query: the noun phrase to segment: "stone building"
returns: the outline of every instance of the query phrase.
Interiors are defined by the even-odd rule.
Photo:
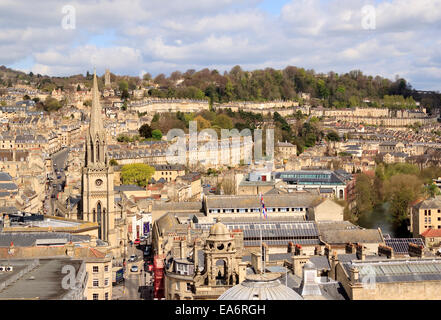
[[[86,149],[85,166],[82,171],[82,204],[79,218],[87,221],[97,223],[99,227],[98,232],[99,239],[108,242],[113,251],[114,257],[119,258],[124,254],[124,249],[127,245],[127,236],[125,233],[125,217],[122,210],[116,210],[115,204],[114,177],[113,167],[109,165],[109,159],[107,153],[107,144],[106,133],[103,126],[102,111],[99,99],[99,94],[96,73],[94,75],[92,93],[92,105],[90,117],[90,124],[86,140]]]
[[[243,247],[241,246],[240,235],[234,232],[230,232],[226,226],[219,221],[210,228],[208,237],[204,241],[204,246],[199,238],[189,243],[189,238],[174,238],[179,241],[172,248],[171,254],[166,261],[165,286],[165,295],[166,299],[175,300],[200,300],[215,299],[231,287],[242,282],[245,278],[247,263],[242,261],[242,253]]]
[[[418,237],[422,234],[429,229],[441,229],[441,196],[437,196],[434,198],[427,199],[418,203],[411,208],[410,226],[410,230],[413,234],[414,237]]]

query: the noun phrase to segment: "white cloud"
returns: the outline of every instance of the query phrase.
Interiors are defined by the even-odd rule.
[[[67,31],[61,28],[62,10],[63,3],[53,0],[27,2],[4,0],[0,2],[0,64],[10,65],[31,57],[35,63],[32,70],[41,74],[64,75],[92,70],[94,65],[103,72],[105,68],[110,68],[112,72],[139,75],[141,70],[155,74],[163,72],[210,67],[220,70],[229,69],[238,63],[248,69],[268,67],[282,68],[289,64],[324,72],[333,70],[340,73],[359,68],[369,74],[378,74],[392,77],[396,74],[407,75],[414,86],[422,85],[440,89],[438,72],[441,67],[441,36],[439,32],[441,25],[441,0],[393,0],[380,2],[361,0],[292,0],[282,8],[278,18],[257,8],[260,0],[194,0],[190,1],[170,0],[166,2],[159,0],[102,0],[96,1],[78,0],[68,2],[76,8],[76,29]],[[376,9],[376,30],[366,30],[362,29],[362,7],[371,3]]]

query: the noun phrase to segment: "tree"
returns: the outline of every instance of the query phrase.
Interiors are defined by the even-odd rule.
[[[226,195],[232,195],[236,194],[236,190],[235,185],[234,178],[233,176],[223,177],[221,184],[220,182],[220,188],[217,189],[223,189],[223,194]]]
[[[215,119],[213,124],[218,126],[223,129],[231,129],[233,128],[233,124],[231,118],[230,119],[227,115],[221,114],[219,115],[217,115]]]
[[[375,202],[374,198],[375,196],[371,179],[365,174],[358,174],[356,177],[355,191],[356,197],[356,210],[357,214],[361,214],[366,213],[372,211]]]
[[[162,132],[158,129],[154,129],[156,130],[153,130],[151,134],[152,138],[154,138],[156,140],[161,140],[162,136]]]
[[[408,218],[408,209],[411,202],[415,201],[418,197],[422,195],[422,182],[416,175],[406,174],[399,174],[392,176],[389,180],[385,182],[385,198],[389,200],[391,213],[395,223],[400,224],[406,219]]]
[[[143,80],[145,81],[149,81],[152,80],[152,77],[150,73],[145,73],[143,76]]]
[[[110,165],[113,166],[117,166],[118,164],[118,163],[115,159],[111,159],[109,162]]]
[[[331,130],[326,136],[326,138],[330,141],[340,141],[340,138],[337,132],[333,130]]]
[[[141,137],[146,138],[151,138],[152,136],[152,128],[147,124],[143,124],[139,129],[139,133]]]
[[[204,129],[209,128],[211,127],[211,123],[200,115],[199,115],[193,119],[197,122],[197,128],[199,131]]]
[[[81,88],[79,84],[78,83],[76,91],[81,91]]]
[[[59,110],[62,107],[59,101],[56,99],[49,96],[48,96],[45,101],[44,104],[44,110],[50,112]]]
[[[123,184],[135,184],[142,187],[146,187],[148,182],[153,175],[155,171],[155,169],[149,165],[140,163],[125,165],[121,168],[121,179]]]

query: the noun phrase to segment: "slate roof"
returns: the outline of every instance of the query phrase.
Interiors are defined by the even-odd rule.
[[[350,268],[355,267],[359,270],[360,277],[369,272],[369,274],[374,274],[376,282],[408,282],[431,281],[441,281],[441,259],[432,259],[402,260],[392,259],[381,260],[359,261],[346,262],[342,264],[349,276],[350,272]]]
[[[207,208],[247,208],[260,208],[260,199],[258,195],[243,195],[239,196],[207,196],[206,199]],[[311,206],[317,198],[317,195],[303,194],[291,194],[287,195],[263,195],[264,203],[267,208],[273,207],[298,208]]]
[[[13,242],[14,246],[23,247],[34,246],[38,239],[67,239],[68,242],[85,242],[90,240],[90,236],[86,235],[74,235],[69,233],[57,232],[17,232],[11,233],[0,233],[0,247],[9,247],[11,242]],[[98,239],[97,240],[97,245],[104,245],[105,243]]]

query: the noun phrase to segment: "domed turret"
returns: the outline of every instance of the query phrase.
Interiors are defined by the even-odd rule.
[[[229,231],[227,227],[218,219],[216,223],[212,226],[211,225],[209,236],[207,239],[208,240],[226,241],[231,240],[231,236]]]
[[[270,274],[262,274],[248,275],[245,281],[231,288],[222,294],[217,300],[303,300],[303,298],[293,290],[282,284],[279,279],[281,275],[268,273]]]

